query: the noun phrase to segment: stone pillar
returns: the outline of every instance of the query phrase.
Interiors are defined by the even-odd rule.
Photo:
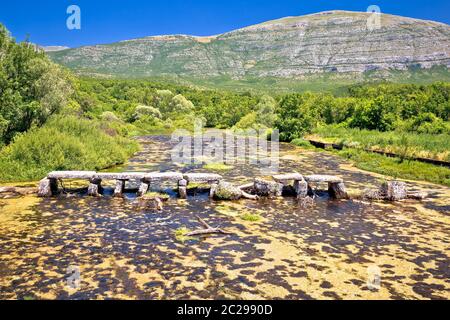
[[[182,199],[187,199],[187,187],[188,183],[187,180],[183,179],[178,181],[178,187],[179,197]]]
[[[214,184],[211,184],[210,194],[209,196],[211,199],[214,198],[216,192],[218,187],[218,184],[212,183]]]
[[[329,192],[330,196],[336,199],[348,199],[349,197],[345,187],[344,183],[340,182],[342,183],[329,183]]]
[[[295,180],[294,185],[294,189],[298,199],[303,199],[307,197],[308,195],[308,183],[304,180]]]
[[[90,183],[88,189],[88,195],[93,197],[97,197],[101,195],[102,189],[101,184],[102,180],[98,178],[94,178],[89,180]]]
[[[39,186],[38,193],[38,197],[51,197],[56,194],[58,193],[58,188],[57,181],[58,180],[54,179],[45,178],[40,181]]]
[[[137,194],[138,197],[142,197],[143,196],[149,191],[150,187],[150,182],[146,181],[147,180],[142,180]]]
[[[398,201],[406,199],[408,197],[406,183],[398,181],[392,181],[384,183],[381,187],[380,191],[384,198],[390,201]]]
[[[124,180],[116,180],[116,185],[114,193],[114,197],[122,197],[125,190],[125,185],[126,181]]]

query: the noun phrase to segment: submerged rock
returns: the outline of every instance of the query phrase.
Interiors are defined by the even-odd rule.
[[[217,186],[215,190],[214,198],[218,200],[239,200],[243,195],[243,191],[237,187],[230,183],[221,181]]]
[[[255,179],[254,184],[254,189],[255,193],[259,196],[270,197],[278,197],[282,196],[283,190],[283,184],[276,182],[268,181],[260,179]]]
[[[428,194],[424,192],[420,192],[408,191],[406,183],[398,181],[390,181],[382,184],[378,190],[366,190],[363,194],[364,199],[372,200],[399,201],[409,199],[422,200],[428,197]]]

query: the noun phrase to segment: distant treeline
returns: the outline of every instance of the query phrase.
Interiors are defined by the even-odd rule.
[[[277,110],[278,118],[276,125],[282,133],[282,140],[292,140],[312,131],[320,124],[339,124],[345,127],[382,131],[382,132],[394,130],[412,132],[434,134],[449,133],[450,103],[450,83],[438,82],[430,85],[395,84],[361,85],[350,87],[346,96],[342,97],[335,97],[329,94],[315,94],[311,93],[297,94],[291,94],[281,97]]]
[[[429,85],[409,85],[392,84],[362,85],[350,87],[346,95],[338,97],[327,93],[299,93],[271,96],[267,94],[242,93],[214,90],[208,90],[142,80],[114,80],[80,79],[78,83],[78,89],[75,95],[81,112],[92,117],[116,117],[126,122],[135,124],[139,127],[161,126],[172,127],[177,124],[190,123],[193,117],[204,119],[206,127],[229,128],[236,127],[240,128],[257,127],[276,128],[280,129],[283,140],[288,141],[302,136],[312,131],[320,124],[340,124],[345,127],[384,131],[396,130],[421,133],[438,134],[449,132],[450,103],[450,84],[439,82]]]

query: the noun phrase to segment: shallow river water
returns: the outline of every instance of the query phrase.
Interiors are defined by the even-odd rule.
[[[45,199],[30,196],[0,200],[0,298],[11,299],[275,299],[450,299],[450,188],[426,183],[409,182],[414,189],[430,191],[431,198],[423,202],[409,201],[393,204],[348,200],[336,201],[321,193],[313,207],[305,208],[292,198],[254,201],[213,202],[203,193],[191,195],[187,201],[177,199],[174,193],[162,211],[139,208],[129,193],[128,199],[113,199],[108,196],[94,200],[83,195]],[[280,172],[290,172],[332,174],[342,176],[351,192],[378,186],[382,177],[355,169],[351,165],[328,153],[307,151],[288,145],[281,145]],[[169,151],[172,147],[167,137],[149,137],[140,139],[144,148],[121,169],[125,171],[151,171],[212,172],[201,167],[178,167],[171,163]],[[177,236],[176,231],[185,228],[192,230],[201,228],[197,215],[213,226],[218,226],[234,234],[195,239]],[[220,172],[227,180],[244,184],[259,174],[258,168],[250,165],[236,165],[228,171]],[[370,270],[380,268],[380,288],[368,287]],[[73,277],[72,270],[79,270],[79,286],[70,287],[67,280]],[[259,216],[259,221],[246,221],[245,216]]]

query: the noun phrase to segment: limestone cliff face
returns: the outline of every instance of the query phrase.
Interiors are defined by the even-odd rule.
[[[377,17],[367,13],[333,11],[298,17],[289,17],[260,24],[212,37],[197,37],[181,35],[151,37],[125,41],[108,45],[91,46],[48,53],[55,61],[82,72],[129,76],[154,76],[175,75],[189,77],[205,77],[228,76],[237,79],[245,77],[272,77],[295,78],[310,74],[329,72],[338,73],[361,73],[374,70],[405,70],[409,68],[429,68],[436,65],[450,66],[450,25],[389,15],[379,15],[379,24],[375,24]]]

